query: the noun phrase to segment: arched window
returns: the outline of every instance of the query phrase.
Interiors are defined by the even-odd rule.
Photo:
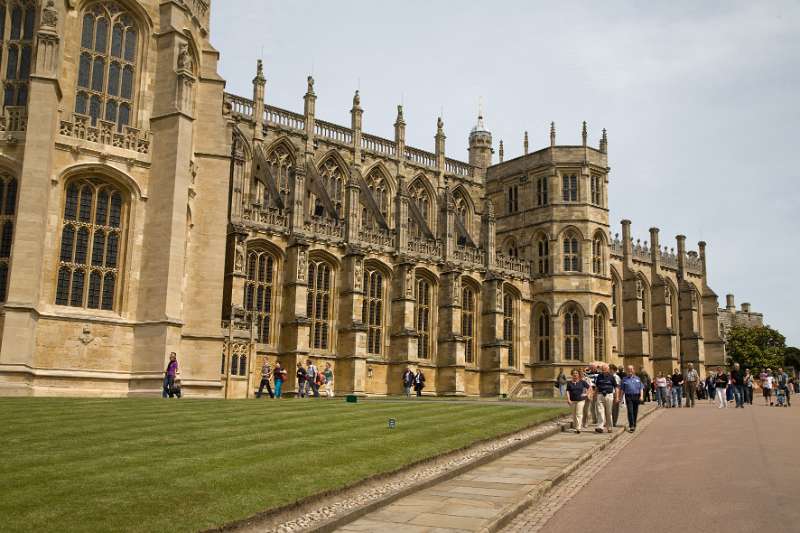
[[[382,355],[383,331],[383,315],[384,285],[383,276],[381,272],[377,270],[366,270],[365,268],[363,281],[364,295],[362,306],[362,321],[367,327],[367,353],[373,355]]]
[[[578,202],[578,181],[576,175],[564,175],[562,178],[562,196],[563,202]]]
[[[516,339],[515,307],[515,300],[513,296],[506,292],[503,297],[503,340],[509,343],[508,354],[508,367],[516,367],[516,351],[515,347]]]
[[[593,273],[601,275],[603,274],[603,241],[601,237],[597,236],[592,240],[592,263]]]
[[[309,261],[308,274],[307,315],[310,320],[309,345],[312,349],[328,350],[330,345],[332,286],[332,268],[326,261]]]
[[[548,184],[548,179],[545,175],[541,177],[537,178],[536,184],[537,194],[537,206],[544,206],[549,203]]]
[[[378,209],[386,223],[390,225],[390,193],[389,186],[383,172],[379,169],[375,167],[368,175],[366,179],[366,183]],[[380,225],[369,206],[363,206],[362,213],[363,214],[362,227],[374,231],[381,229]]]
[[[418,335],[418,357],[422,359],[429,359],[431,351],[431,313],[432,291],[430,283],[424,277],[417,277],[415,285],[415,297],[416,301],[415,306],[416,328]]]
[[[550,274],[550,263],[549,240],[546,236],[540,236],[537,241],[537,268],[538,274],[545,275]]]
[[[596,206],[603,206],[603,177],[594,175],[591,178],[591,203]]]
[[[462,303],[461,326],[461,333],[465,343],[465,363],[475,363],[475,331],[476,303],[475,294],[471,287],[462,284]]]
[[[643,281],[637,278],[636,283],[636,287],[637,297],[640,301],[641,310],[640,317],[640,323],[644,329],[648,328],[649,311],[650,307],[650,296],[646,287]]]
[[[519,258],[519,249],[515,239],[512,238],[506,241],[505,251],[509,257],[515,258]]]
[[[431,226],[431,216],[432,202],[427,189],[420,178],[414,181],[409,189],[410,200],[414,203],[429,227]],[[419,239],[423,236],[423,230],[419,226],[415,218],[409,216],[409,233],[412,238]]]
[[[467,232],[471,234],[471,223],[472,223],[470,206],[463,191],[461,189],[457,189],[453,194],[453,199],[455,207],[456,216],[458,217]],[[462,245],[466,244],[466,238],[460,236],[457,244]]]
[[[513,185],[508,188],[507,192],[508,214],[519,212],[519,185]]]
[[[618,321],[618,284],[616,280],[612,282],[611,293],[611,308],[612,322],[615,326]]]
[[[34,30],[37,26],[37,11],[36,2],[32,0],[9,0],[0,3],[0,51],[0,66],[4,75],[4,89],[3,106],[26,106],[28,101],[28,86],[32,64],[32,46],[34,35]]]
[[[319,174],[323,186],[327,192],[333,206],[336,210],[336,213],[325,213],[322,204],[313,192],[308,191],[308,204],[311,216],[319,217],[326,216],[332,218],[336,218],[343,213],[344,199],[344,175],[341,169],[333,157],[329,157],[320,165]]]
[[[118,131],[122,130],[123,126],[131,125],[135,94],[139,32],[133,19],[120,5],[112,1],[93,3],[84,13],[82,21],[81,50],[78,65],[78,78],[75,108],[77,114],[90,116],[92,124],[96,126],[98,119],[115,124]]]
[[[271,342],[273,311],[273,304],[275,300],[275,283],[276,261],[270,253],[262,250],[250,250],[248,254],[244,301],[245,309],[255,326],[256,332],[256,341],[267,344]]]
[[[60,261],[55,304],[93,309],[114,310],[118,292],[125,219],[125,201],[121,191],[100,178],[85,178],[71,181],[67,184],[61,236]]]
[[[580,241],[574,233],[568,232],[563,238],[563,270],[566,272],[581,272],[580,255]]]
[[[581,342],[580,341],[581,331],[580,316],[578,312],[574,307],[570,307],[564,314],[564,360],[582,360]]]
[[[280,143],[272,149],[267,157],[267,161],[283,204],[285,209],[288,210],[292,204],[290,196],[290,185],[293,181],[294,165],[294,160],[290,151],[284,143]],[[256,197],[259,203],[266,207],[270,206],[269,189],[259,182],[258,186],[261,193]]]
[[[594,360],[601,361],[605,360],[605,331],[606,317],[602,310],[598,309],[593,318],[594,353]]]
[[[7,298],[10,259],[12,250],[17,200],[17,180],[13,177],[9,175],[0,173],[0,302],[5,302]]]
[[[548,311],[543,309],[538,314],[535,325],[536,330],[538,357],[538,361],[543,362],[550,361],[550,317]]]

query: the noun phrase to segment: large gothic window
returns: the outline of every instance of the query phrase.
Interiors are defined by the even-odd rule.
[[[294,165],[294,161],[292,155],[287,147],[282,143],[276,146],[267,156],[267,160],[279,194],[284,207],[288,209],[291,205],[290,190],[290,185],[293,179]],[[269,189],[259,182],[258,186],[260,192],[257,197],[259,203],[263,202],[264,207],[270,206]]]
[[[503,297],[503,338],[508,344],[508,367],[516,367],[516,333],[515,310],[516,306],[514,297],[510,293],[505,293]]]
[[[544,206],[549,203],[548,180],[547,176],[537,178],[536,182],[537,198],[537,206]]]
[[[409,188],[409,193],[410,199],[415,205],[426,223],[431,227],[431,218],[432,202],[426,188],[421,179],[417,179]],[[418,239],[422,238],[424,233],[414,217],[409,217],[409,234],[413,239]]]
[[[326,191],[337,213],[325,213],[324,205],[316,195],[310,191],[308,193],[308,204],[311,216],[318,217],[327,216],[331,218],[335,218],[343,213],[344,199],[344,175],[336,160],[331,157],[324,161],[319,170],[319,176]]]
[[[382,273],[377,270],[365,270],[363,282],[364,290],[364,297],[362,307],[362,321],[367,327],[367,353],[371,355],[381,355],[383,342],[383,317],[384,279]]]
[[[603,179],[601,176],[593,175],[591,178],[591,203],[597,206],[602,206],[603,202]]]
[[[542,362],[546,362],[550,360],[550,315],[546,310],[542,310],[538,314],[535,325],[536,331],[538,355],[538,361]]]
[[[90,116],[92,124],[96,125],[98,120],[114,123],[119,131],[125,126],[131,125],[135,93],[139,33],[132,17],[117,2],[99,2],[90,6],[85,12],[82,20],[81,49],[78,67],[78,78],[75,108],[76,113]]]
[[[470,364],[475,362],[475,332],[476,302],[475,293],[470,286],[462,286],[462,303],[461,326],[461,333],[465,343],[465,362]]]
[[[60,256],[56,296],[56,304],[93,309],[114,310],[118,292],[125,219],[125,201],[121,191],[103,180],[95,178],[72,180],[67,186],[62,224]]]
[[[606,318],[604,313],[598,309],[594,316],[593,321],[594,351],[594,360],[601,361],[605,360],[605,330]]]
[[[430,283],[425,278],[417,277],[415,284],[415,310],[416,328],[418,335],[418,357],[422,359],[429,359],[431,351],[431,314],[432,288]]]
[[[390,224],[390,192],[388,184],[382,172],[376,168],[367,176],[366,182],[368,189],[374,200],[377,207],[387,224]],[[366,206],[362,206],[362,227],[374,231],[381,229],[380,225],[372,210]]]
[[[564,360],[581,360],[582,358],[580,337],[581,333],[580,316],[578,312],[574,307],[570,307],[564,314],[564,322],[563,326],[564,332]]]
[[[5,174],[0,174],[0,302],[5,302],[7,298],[9,271],[9,266],[13,240],[16,210],[17,188],[17,180],[12,176]]]
[[[271,339],[275,282],[276,263],[272,255],[262,250],[249,250],[247,260],[247,274],[244,299],[245,309],[254,324],[256,332],[256,340],[261,343],[270,343]]]
[[[328,350],[330,345],[332,286],[332,269],[326,261],[309,261],[308,274],[307,315],[311,322],[309,344],[312,349]]]
[[[616,280],[612,282],[611,293],[611,319],[613,324],[616,325],[618,321],[618,284]]]
[[[0,66],[4,79],[4,89],[3,106],[26,106],[28,99],[28,85],[32,63],[32,47],[37,16],[36,2],[32,0],[10,0],[0,2],[0,37],[2,41],[2,49],[0,49]]]
[[[566,272],[580,272],[580,241],[574,233],[570,232],[563,237],[563,270]]]

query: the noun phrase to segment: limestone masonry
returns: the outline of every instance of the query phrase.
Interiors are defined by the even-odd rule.
[[[448,158],[444,123],[432,121],[433,153],[406,145],[403,106],[398,106],[393,140],[364,133],[359,94],[354,95],[349,128],[317,119],[314,80],[308,77],[302,114],[270,106],[263,65],[257,64],[252,99],[229,94],[217,71],[220,54],[209,42],[209,0],[0,1],[4,98],[0,129],[0,322],[0,394],[130,396],[159,394],[168,353],[177,352],[186,396],[241,398],[253,395],[264,357],[289,369],[288,393],[294,390],[294,366],[307,358],[334,365],[336,394],[398,394],[406,365],[425,370],[428,394],[514,397],[553,396],[555,376],[590,359],[629,364],[658,372],[691,362],[700,368],[725,361],[717,297],[706,279],[706,243],[689,252],[684,235],[669,244],[651,227],[646,243],[633,239],[630,221],[622,221],[621,237],[608,225],[609,143],[604,130],[597,146],[590,145],[585,123],[581,146],[558,145],[554,124],[547,147],[521,157],[493,162],[493,139],[481,116],[468,138],[469,162]]]

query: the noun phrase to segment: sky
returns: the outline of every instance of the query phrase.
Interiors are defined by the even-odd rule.
[[[301,112],[308,74],[316,78],[317,118],[349,126],[353,92],[360,89],[365,131],[392,139],[397,104],[403,103],[409,145],[432,151],[437,116],[443,116],[448,156],[467,161],[467,139],[481,105],[496,146],[503,139],[506,160],[522,154],[524,130],[529,132],[531,152],[549,145],[549,123],[555,121],[559,144],[580,144],[581,121],[588,122],[590,144],[597,146],[603,127],[608,130],[609,143],[611,232],[621,232],[620,220],[631,219],[635,238],[647,239],[650,226],[660,227],[662,244],[676,247],[674,236],[685,233],[690,250],[701,240],[707,241],[709,284],[725,306],[725,293],[735,293],[737,306],[746,301],[794,345],[800,345],[800,321],[792,305],[798,302],[798,266],[800,262],[800,163],[796,160],[800,122],[800,0],[773,1],[565,2],[540,1],[346,0],[213,0],[210,38],[221,54],[220,70],[230,92],[251,98],[256,59],[264,59],[268,104]]]

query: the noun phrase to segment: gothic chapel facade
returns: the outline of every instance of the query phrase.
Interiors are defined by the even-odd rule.
[[[658,229],[650,228],[649,243],[633,242],[630,221],[622,222],[622,236],[612,237],[608,214],[608,141],[604,131],[598,147],[589,146],[585,123],[582,146],[557,145],[554,126],[546,148],[513,159],[494,163],[492,139],[481,118],[469,136],[469,162],[448,158],[442,119],[436,123],[433,153],[407,146],[402,107],[398,107],[393,140],[363,132],[364,114],[356,91],[349,128],[316,118],[314,80],[308,78],[302,114],[270,106],[262,64],[256,69],[252,100],[227,93],[217,69],[220,54],[209,42],[209,0],[0,0],[0,70],[4,87],[0,134],[0,394],[130,396],[159,394],[168,353],[178,352],[183,389],[188,396],[243,398],[253,394],[264,357],[290,368],[308,358],[334,365],[336,394],[398,394],[401,373],[408,365],[425,370],[429,394],[460,396],[552,396],[557,373],[593,360],[631,364],[660,372],[692,361],[699,367],[724,362],[724,346],[719,335],[717,296],[707,284],[705,242],[693,253],[679,235],[674,252],[661,247]]]

